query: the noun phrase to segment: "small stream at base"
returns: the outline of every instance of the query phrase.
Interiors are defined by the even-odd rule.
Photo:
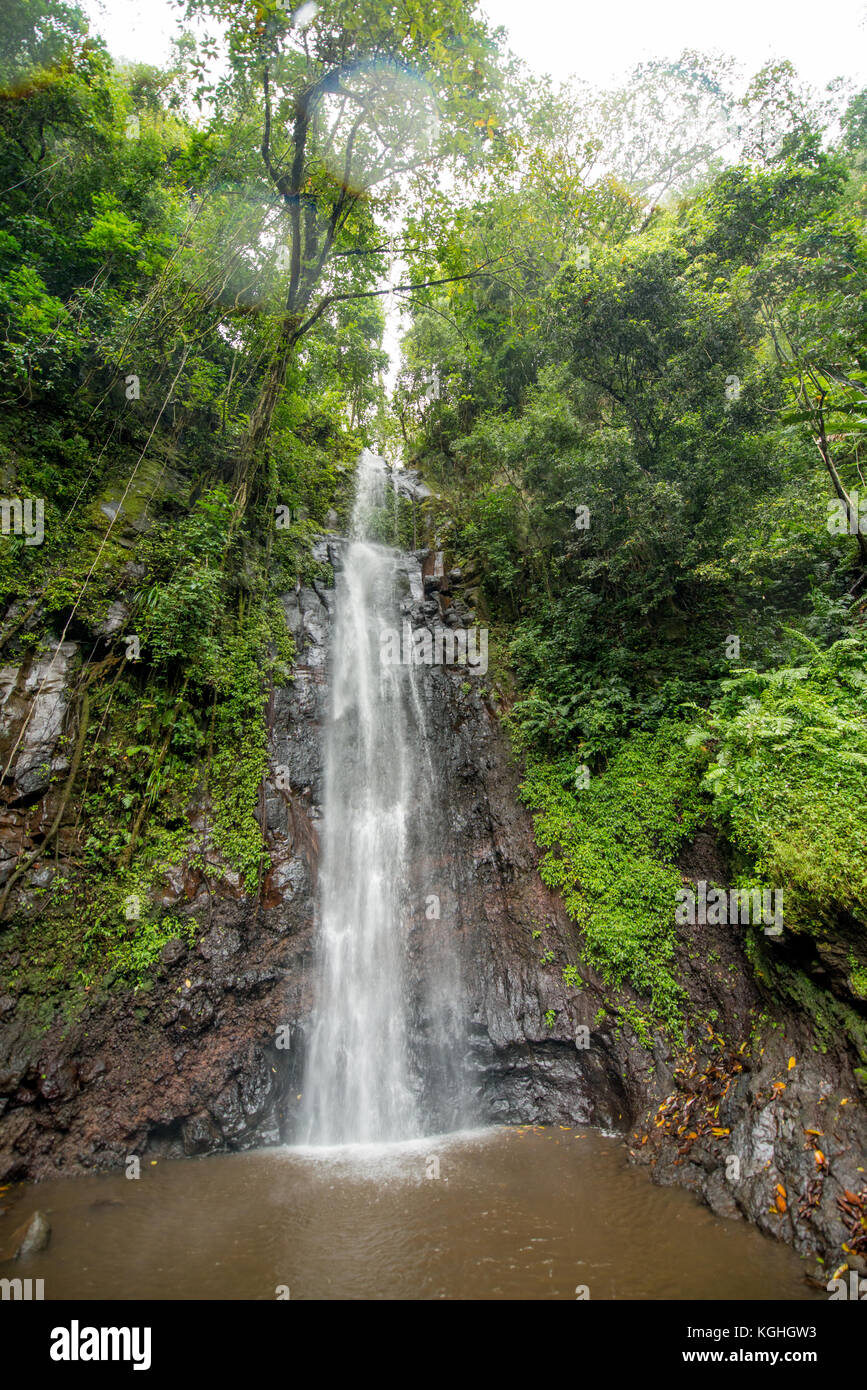
[[[5,1219],[17,1225],[37,1208],[47,1213],[53,1233],[47,1250],[15,1265],[16,1276],[45,1279],[45,1299],[276,1299],[277,1286],[288,1286],[290,1299],[575,1299],[577,1285],[587,1286],[591,1300],[825,1299],[803,1281],[801,1260],[789,1249],[743,1223],[719,1219],[683,1189],[656,1187],[626,1160],[622,1141],[591,1130],[552,1128],[493,1128],[397,1144],[307,1149],[283,1148],[144,1166],[137,1181],[116,1174],[50,1181],[25,1189]]]

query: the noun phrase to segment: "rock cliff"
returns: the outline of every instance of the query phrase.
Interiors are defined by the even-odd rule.
[[[423,962],[444,945],[457,958],[467,1045],[462,1082],[472,1102],[463,1117],[476,1123],[579,1122],[621,1131],[635,1160],[649,1165],[656,1181],[684,1183],[725,1216],[745,1215],[768,1231],[836,1265],[847,1257],[860,1268],[850,1199],[864,1189],[864,1109],[843,1040],[819,1037],[802,1011],[781,1004],[749,967],[735,930],[711,926],[680,929],[679,968],[698,1018],[710,1020],[679,1049],[663,1038],[641,1039],[629,1024],[629,992],[610,990],[581,959],[580,933],[539,876],[532,822],[516,797],[519,775],[488,680],[464,667],[425,667],[420,683],[430,758],[442,858],[413,860],[409,958],[417,965],[412,1041],[421,1056],[428,1045]],[[284,595],[282,603],[298,654],[291,683],[275,691],[268,708],[270,766],[259,807],[271,868],[251,890],[228,872],[217,895],[200,869],[178,862],[155,889],[159,904],[196,923],[192,940],[167,942],[147,991],[107,990],[41,1031],[20,1004],[13,952],[2,960],[13,979],[0,998],[0,1180],[113,1168],[129,1156],[182,1157],[291,1140],[298,1111],[312,995],[313,942],[322,801],[322,729],[327,710],[333,591],[319,582]],[[13,763],[3,815],[5,874],[51,813],[50,773],[63,768],[72,734],[64,684],[76,647],[63,643],[48,682],[43,679],[50,656],[1,672],[6,756],[21,735],[28,698],[37,704]],[[445,575],[434,553],[408,553],[402,567],[402,614],[410,625],[460,628],[472,619],[457,575]],[[712,838],[702,836],[682,864],[684,878],[726,877]],[[201,834],[206,864],[217,859],[208,826],[208,806],[190,809]],[[430,1095],[427,1110],[448,1125],[450,1097]],[[18,889],[23,904],[46,868],[38,863]],[[340,540],[332,536],[319,550],[339,570]],[[566,966],[577,966],[580,984],[564,983]]]

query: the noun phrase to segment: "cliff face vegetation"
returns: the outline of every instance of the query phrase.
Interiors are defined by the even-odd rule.
[[[738,96],[730,66],[701,58],[646,65],[625,89],[599,94],[532,81],[462,0],[415,6],[333,3],[299,28],[285,6],[195,0],[172,68],[118,67],[74,5],[12,0],[0,42],[0,660],[2,796],[0,823],[0,1179],[120,1164],[127,1153],[198,1154],[291,1137],[297,1076],[306,1043],[333,579],[359,450],[375,445],[415,471],[409,485],[396,469],[384,541],[404,548],[432,617],[488,629],[492,666],[484,683],[437,671],[429,687],[431,737],[450,812],[455,917],[474,1040],[471,1062],[486,1120],[585,1120],[624,1129],[634,1159],[812,1253],[865,1271],[863,1156],[867,1086],[867,489],[862,472],[867,391],[866,94],[827,108],[782,64],[765,70]],[[407,317],[397,384],[385,389],[384,306],[392,257]],[[197,22],[222,26],[219,65]]]
[[[542,91],[524,113],[519,139],[501,133],[498,174],[464,204],[440,203],[441,241],[415,265],[429,277],[462,272],[484,254],[498,257],[497,274],[444,286],[414,312],[394,401],[406,454],[435,490],[434,526],[490,630],[495,670],[508,697],[507,723],[524,768],[521,797],[534,815],[543,881],[560,893],[582,952],[610,989],[636,992],[617,1018],[650,1054],[663,1036],[681,1059],[631,1143],[662,1180],[683,1180],[808,1248],[811,1234],[865,1208],[863,1108],[867,1087],[865,1014],[867,671],[863,454],[865,419],[865,95],[854,95],[834,119],[783,64],[764,70],[736,100],[721,69],[703,86],[694,64],[646,66],[630,102],[610,93],[598,140],[586,91]],[[862,1266],[864,1229],[860,1225],[833,1252]],[[836,1181],[828,1179],[827,1143],[838,1124]],[[729,137],[724,163],[711,153],[720,124]]]

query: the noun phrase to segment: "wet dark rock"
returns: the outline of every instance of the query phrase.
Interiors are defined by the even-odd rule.
[[[244,1134],[247,1128],[246,1118],[243,1112],[239,1095],[237,1083],[232,1083],[212,1102],[212,1113],[224,1137],[231,1139],[238,1138]]]
[[[198,952],[206,961],[225,960],[238,953],[241,948],[241,937],[239,931],[233,928],[220,925],[213,928],[211,932],[199,943]]]
[[[66,730],[68,709],[68,688],[72,666],[79,649],[75,642],[53,643],[40,655],[26,658],[19,666],[10,665],[0,668],[0,754],[5,765],[12,758],[10,798],[30,798],[48,791],[53,777],[67,769],[69,765],[67,753],[61,744],[61,737]]]
[[[420,502],[433,495],[429,487],[422,482],[417,471],[403,468],[393,468],[390,473],[391,482],[398,494],[416,502]]]
[[[129,605],[120,599],[111,604],[103,620],[94,629],[95,635],[105,638],[111,637],[121,631],[125,624],[130,612]]]
[[[178,962],[186,953],[187,948],[182,940],[170,940],[163,947],[160,953],[160,960],[165,965],[172,965]]]
[[[92,1057],[79,1066],[79,1079],[82,1084],[88,1085],[105,1072],[106,1068],[105,1063],[101,1057]]]
[[[185,1154],[189,1156],[208,1154],[218,1151],[222,1145],[220,1132],[209,1115],[201,1114],[188,1118],[182,1125],[183,1146]]]
[[[78,1071],[77,1064],[71,1060],[52,1059],[48,1070],[40,1079],[39,1091],[44,1099],[49,1101],[64,1100],[74,1095],[78,1088],[77,1075]]]

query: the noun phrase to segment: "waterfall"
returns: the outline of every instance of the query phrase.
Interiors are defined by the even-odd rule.
[[[331,716],[326,730],[324,810],[316,952],[316,1000],[303,1087],[300,1139],[314,1145],[392,1141],[417,1137],[446,1120],[460,1120],[459,1011],[453,952],[443,948],[444,932],[431,950],[420,927],[418,865],[433,863],[443,823],[434,806],[435,782],[425,725],[422,673],[417,666],[381,663],[382,632],[400,630],[401,583],[407,589],[407,556],[370,538],[386,525],[384,460],[365,450],[359,462],[350,534],[336,582]],[[438,1089],[448,1100],[437,1108],[429,1099]]]

